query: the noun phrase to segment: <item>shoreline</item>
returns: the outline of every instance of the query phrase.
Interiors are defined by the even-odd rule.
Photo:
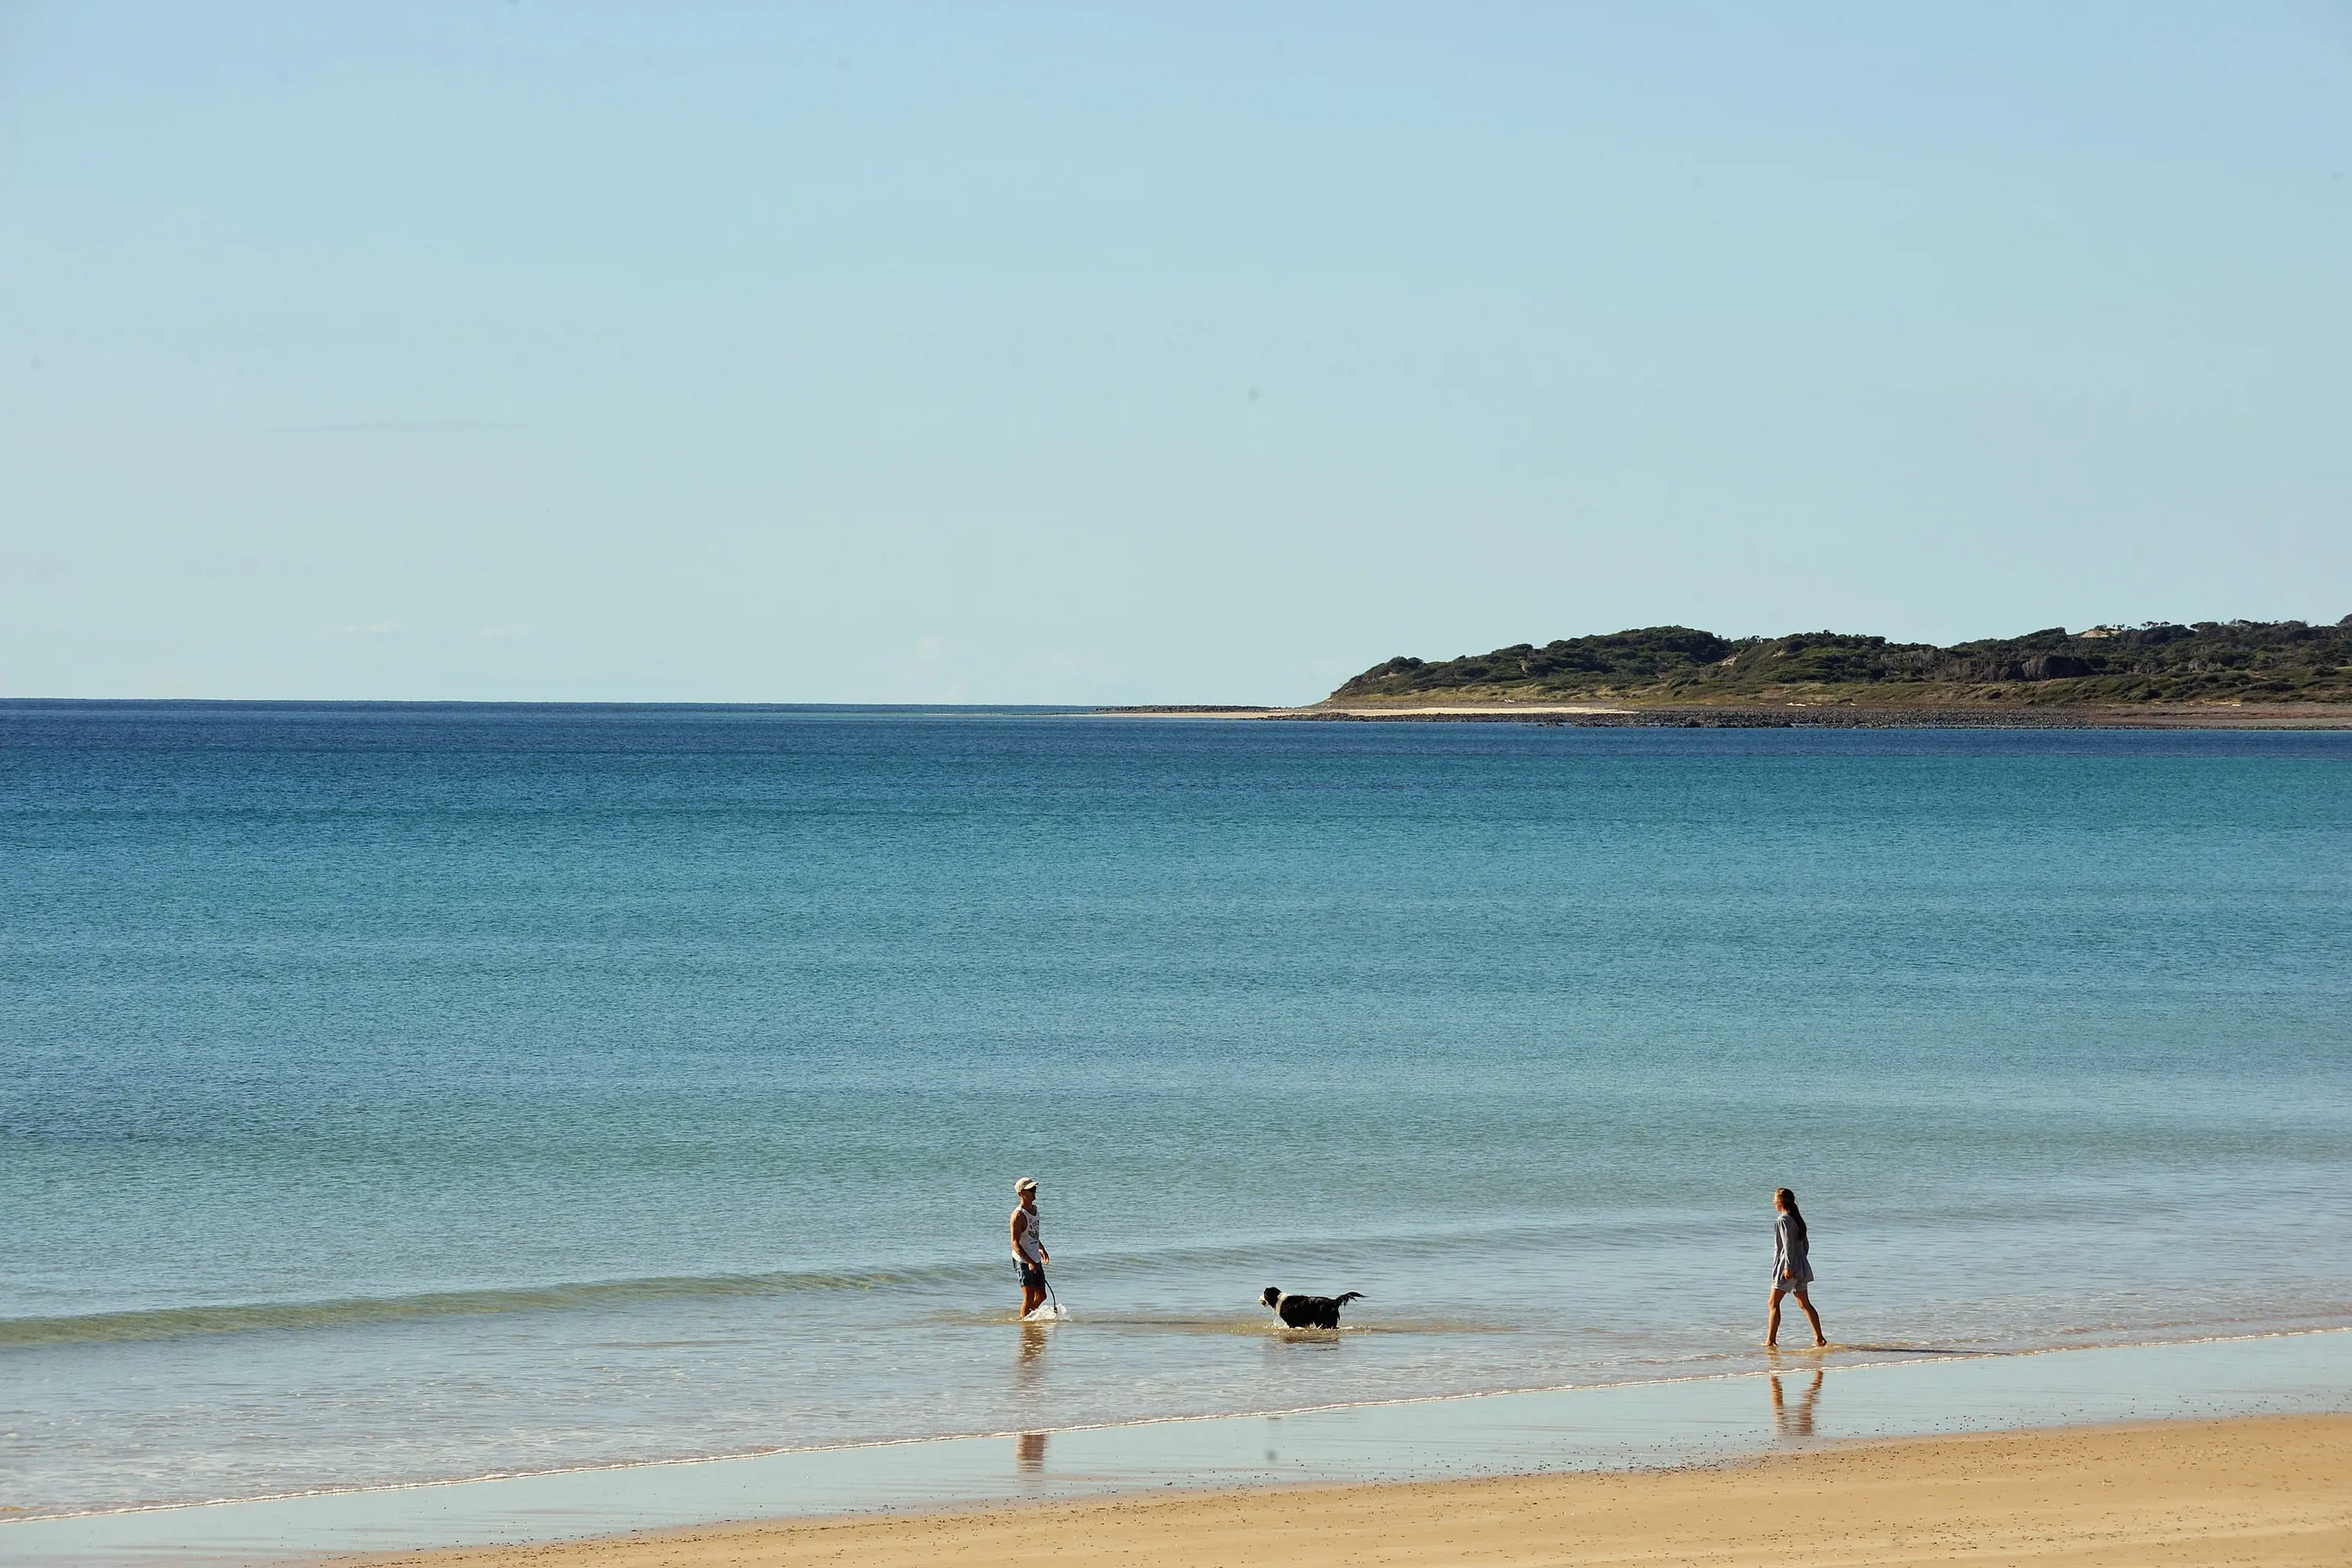
[[[1770,1367],[1657,1382],[1449,1396],[1256,1415],[1227,1415],[646,1464],[0,1522],[0,1552],[23,1568],[142,1561],[219,1564],[643,1537],[660,1532],[875,1515],[900,1516],[1158,1495],[1422,1483],[1476,1477],[1620,1474],[1713,1465],[1822,1444],[2164,1419],[2352,1414],[2352,1330],[2337,1328],[2226,1340],[2005,1353],[1946,1347],[1848,1347],[1888,1358],[1856,1364],[1791,1350]]]
[[[1454,1563],[1470,1557],[1620,1563],[1780,1565],[1990,1558],[2000,1562],[2141,1563],[2338,1563],[2352,1557],[2352,1415],[2189,1419],[1862,1441],[1633,1474],[1576,1472],[1451,1480],[1213,1490],[1076,1502],[1009,1503],[981,1510],[686,1528],[593,1540],[385,1554],[361,1560],[381,1568],[638,1568],[853,1561],[880,1568],[935,1563],[1112,1564],[1269,1563],[1299,1568],[1344,1563]]]
[[[1091,710],[1099,716],[1302,722],[1517,722],[1549,727],[1726,729],[1946,729],[2237,731],[2339,731],[2352,729],[2352,708],[2336,704],[2237,706],[2195,709],[2159,707],[1862,707],[1840,703],[1656,707],[1579,703],[1314,704],[1295,708],[1213,705],[1105,706]]]

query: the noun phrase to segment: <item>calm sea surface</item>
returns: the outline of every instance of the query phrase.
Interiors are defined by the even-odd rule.
[[[1963,1350],[2158,1341],[2352,1321],[2352,734],[1621,731],[1462,724],[1301,725],[949,711],[0,705],[0,1506],[41,1512],[753,1449],[1706,1373],[1753,1363],[1770,1258],[1769,1188],[1794,1185],[1812,1222],[1818,1302],[1842,1343]],[[1021,1328],[1004,1232],[1014,1175],[1037,1174],[1066,1324]],[[1342,1336],[1281,1336],[1254,1299],[1263,1287],[1368,1293]]]

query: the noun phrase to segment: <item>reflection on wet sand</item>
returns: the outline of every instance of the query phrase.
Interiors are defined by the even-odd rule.
[[[1020,1326],[1020,1342],[1013,1375],[1016,1395],[1034,1395],[1046,1368],[1042,1357],[1047,1342],[1047,1330],[1043,1323],[1024,1321]],[[1048,1435],[1045,1431],[1023,1431],[1015,1437],[1015,1461],[1017,1473],[1025,1478],[1043,1474]]]
[[[1816,1410],[1824,1379],[1824,1372],[1818,1367],[1811,1372],[1810,1383],[1801,1390],[1792,1407],[1786,1399],[1781,1373],[1776,1371],[1768,1375],[1776,1435],[1782,1439],[1809,1438],[1814,1436]]]

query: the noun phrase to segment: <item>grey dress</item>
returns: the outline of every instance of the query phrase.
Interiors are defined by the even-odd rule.
[[[1782,1290],[1800,1289],[1809,1285],[1813,1278],[1808,1257],[1808,1240],[1786,1214],[1776,1216],[1773,1289]]]

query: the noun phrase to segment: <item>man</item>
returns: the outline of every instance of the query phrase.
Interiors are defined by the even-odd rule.
[[[1018,1267],[1023,1297],[1022,1316],[1025,1319],[1048,1299],[1045,1268],[1051,1260],[1042,1243],[1036,1203],[1037,1183],[1034,1178],[1023,1177],[1014,1184],[1019,1204],[1010,1215],[1010,1231],[1013,1254]]]

